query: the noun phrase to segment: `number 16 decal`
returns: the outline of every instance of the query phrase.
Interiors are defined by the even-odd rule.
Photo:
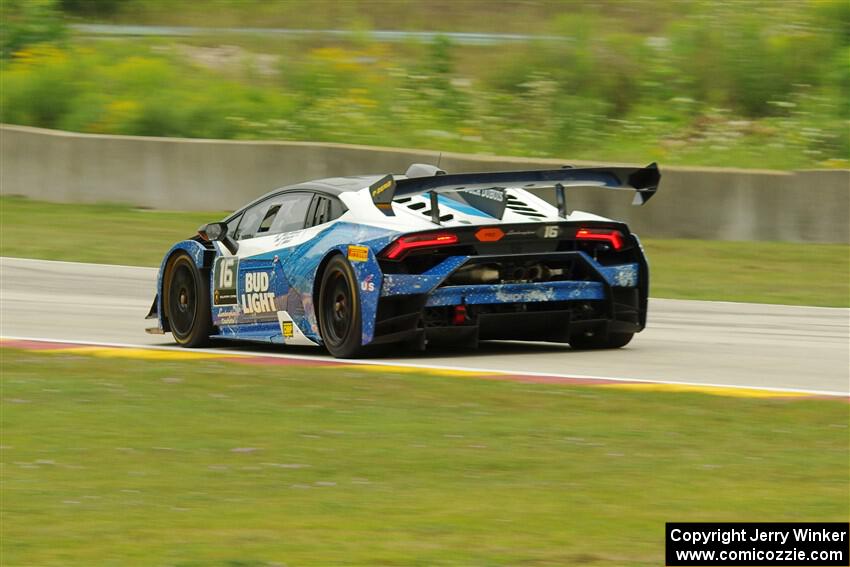
[[[214,285],[213,296],[213,304],[217,306],[222,305],[233,305],[237,304],[236,276],[238,269],[238,258],[230,257],[220,257],[215,260],[213,278]]]

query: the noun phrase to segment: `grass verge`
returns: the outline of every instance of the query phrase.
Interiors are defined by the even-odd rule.
[[[159,266],[163,256],[173,244],[195,234],[198,227],[205,223],[222,219],[226,212],[178,212],[143,210],[120,205],[78,205],[47,203],[16,197],[0,197],[0,255],[41,259],[142,266]]]
[[[2,349],[3,565],[259,565],[278,564],[486,565],[607,563],[622,565],[659,565],[663,560],[664,521],[842,521],[848,517],[848,406],[846,401],[724,398],[700,394],[633,392],[600,387],[572,387],[387,373],[345,368],[259,367],[218,361],[130,361]]]
[[[850,307],[850,246],[836,244],[811,244],[764,242],[736,242],[645,239],[644,243],[652,265],[652,297]],[[222,218],[225,213],[143,211],[122,206],[53,204],[3,196],[0,200],[0,255],[58,260],[149,266],[157,266],[172,244],[189,236],[203,223]]]
[[[739,242],[671,239],[647,239],[643,241],[649,259],[651,272],[651,297],[732,301],[832,307],[850,307],[850,246],[838,244],[789,243],[781,242]]]

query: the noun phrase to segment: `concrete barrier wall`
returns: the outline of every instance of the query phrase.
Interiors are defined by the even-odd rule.
[[[299,181],[334,176],[405,171],[410,162],[436,163],[436,152],[319,143],[200,140],[89,135],[4,125],[0,129],[0,191],[4,195],[19,195],[47,201],[89,203],[107,202],[170,210],[231,210],[272,189]],[[850,242],[850,170],[824,170],[787,172],[709,168],[666,167],[661,163],[662,181],[658,194],[644,207],[630,207],[631,194],[599,190],[571,190],[568,195],[570,210],[579,209],[627,221],[637,233],[649,237],[830,242]],[[563,164],[590,165],[586,162],[482,156],[444,153],[440,165],[452,173],[509,169],[557,167]]]

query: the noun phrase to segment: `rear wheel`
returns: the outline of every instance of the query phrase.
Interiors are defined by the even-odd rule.
[[[328,262],[322,277],[319,298],[319,323],[322,340],[330,353],[336,358],[350,358],[362,353],[361,336],[361,314],[355,273],[349,263],[341,256],[335,256]]]
[[[569,343],[572,348],[584,350],[595,349],[607,349],[620,348],[626,345],[632,340],[634,333],[610,333],[606,335],[604,334],[581,334],[571,337]]]
[[[191,258],[186,253],[179,253],[169,262],[165,275],[163,289],[163,303],[171,332],[175,342],[186,347],[197,347],[207,343],[211,330],[211,320],[209,296],[209,285]]]

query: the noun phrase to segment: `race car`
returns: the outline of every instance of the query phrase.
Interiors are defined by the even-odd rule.
[[[635,191],[634,204],[644,204],[656,193],[661,175],[655,163],[643,168],[607,167],[449,174],[430,164],[413,164],[404,175],[370,175],[322,179],[279,188],[255,200],[220,221],[203,225],[195,236],[174,245],[162,258],[154,301],[147,318],[155,322],[149,333],[171,333],[177,344],[195,348],[215,338],[325,347],[336,358],[356,357],[373,345],[399,344],[421,349],[436,342],[475,348],[480,340],[513,340],[565,342],[578,349],[617,348],[626,345],[646,325],[649,272],[642,246],[624,223],[567,208],[567,190],[576,186]]]

